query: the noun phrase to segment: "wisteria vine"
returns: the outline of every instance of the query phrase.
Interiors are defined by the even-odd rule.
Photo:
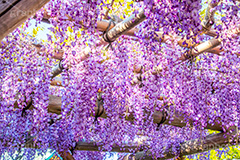
[[[215,23],[212,27],[221,43],[221,53],[215,54],[205,52],[181,62],[180,57],[185,53],[201,43],[212,38],[203,33],[201,24],[202,16],[200,12],[205,7],[200,0],[173,0],[153,1],[147,0],[136,2],[117,1],[112,4],[102,0],[85,1],[69,0],[52,0],[36,14],[37,25],[47,16],[51,26],[47,42],[43,43],[40,51],[33,46],[36,39],[25,33],[28,23],[18,28],[4,39],[0,49],[0,117],[1,135],[0,152],[4,153],[6,149],[11,150],[24,147],[29,138],[33,138],[34,144],[43,149],[50,148],[59,151],[70,150],[78,141],[91,142],[104,146],[99,150],[111,151],[114,146],[124,146],[130,144],[138,145],[141,139],[143,143],[138,147],[147,146],[143,150],[150,151],[152,156],[156,158],[164,157],[163,150],[171,150],[176,156],[180,154],[179,145],[185,141],[205,137],[209,134],[205,129],[207,125],[214,125],[218,122],[226,133],[230,129],[236,130],[239,126],[240,101],[239,72],[239,12],[240,2],[227,0],[219,1],[216,10]],[[146,20],[136,27],[135,38],[133,39],[126,35],[122,35],[112,43],[112,48],[107,49],[100,45],[102,33],[97,30],[97,22],[104,19],[107,8],[111,8],[114,16],[123,17],[123,11],[135,11],[145,9]],[[157,126],[153,121],[152,116],[154,112],[168,110],[167,117],[170,121],[174,119],[176,113],[182,113],[186,126],[181,128],[176,126],[164,125]],[[62,78],[61,87],[51,86],[51,68],[60,61],[51,58],[56,54],[56,49],[61,49],[63,53],[62,61],[64,70],[59,77]],[[49,95],[61,96],[61,115],[48,112]],[[97,95],[100,91],[102,93],[103,105],[107,117],[94,120]],[[104,154],[100,152],[74,152],[73,156],[77,159],[102,159]],[[188,39],[194,39],[195,46],[188,48],[179,46],[179,36]],[[155,40],[160,31],[162,36],[159,41]],[[28,109],[24,108],[32,101],[32,106]],[[128,121],[129,116],[133,114],[133,121]],[[158,74],[152,74],[157,66]],[[133,79],[137,77],[138,83],[133,83]],[[114,8],[114,5],[120,5],[119,9]],[[132,154],[138,151],[132,149]],[[163,40],[164,35],[169,38]],[[136,67],[141,70],[136,72]]]

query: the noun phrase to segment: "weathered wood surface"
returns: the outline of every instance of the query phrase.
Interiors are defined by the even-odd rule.
[[[161,153],[165,156],[162,158],[158,158],[158,160],[174,158],[176,156],[182,156],[194,154],[214,149],[226,147],[226,145],[235,145],[238,140],[239,142],[239,139],[234,135],[238,134],[234,131],[231,133],[223,133],[213,134],[209,135],[202,139],[196,139],[187,141],[180,144],[179,143],[179,147],[180,155],[176,155],[176,153],[172,152],[171,148],[167,150],[163,150],[163,153]],[[150,151],[142,151],[148,148],[147,145],[146,147],[142,141],[141,143],[137,145],[133,144],[127,144],[123,146],[119,146],[113,145],[111,152],[119,152],[130,153],[138,151],[140,151],[136,153],[137,154],[130,156],[135,158],[135,160],[153,160],[152,156]],[[97,143],[95,142],[77,142],[75,150],[96,151],[106,151],[102,148],[103,146],[101,145],[97,145]],[[31,139],[27,140],[24,147],[29,148],[38,148],[38,146],[34,144],[34,138],[29,138]],[[123,159],[128,160],[129,155]]]
[[[15,5],[21,0],[1,0],[0,3],[0,18],[3,14],[4,16],[4,12],[5,13],[13,7],[15,6],[13,5]]]
[[[92,51],[91,50],[91,49],[88,45],[86,48],[82,49],[80,53],[77,54],[77,58],[75,58],[79,61],[83,61],[87,59]],[[63,68],[64,70],[62,62],[60,61],[58,65],[52,69],[51,75],[51,79],[52,79],[62,73]],[[63,57],[63,53],[62,51],[62,55]],[[57,54],[58,56],[60,55],[58,54]],[[54,57],[56,57],[55,55]],[[62,57],[61,58],[62,60]]]
[[[103,35],[105,37],[104,40],[102,40],[98,46],[103,44],[107,44],[104,41],[108,40],[106,41],[112,42],[121,35],[129,31],[144,20],[146,18],[144,14],[144,10],[143,10],[138,13],[139,14],[134,14],[127,18],[123,21],[112,27],[114,28],[111,29]],[[52,77],[53,78],[58,75],[62,72],[60,65],[59,65],[53,70],[51,78]],[[87,49],[83,51],[85,56],[81,57],[81,60],[85,60],[89,55],[91,51],[91,49],[85,48]]]
[[[174,117],[167,116],[166,119],[163,124],[175,126],[179,127],[183,127],[187,125],[188,122],[192,127],[194,122],[195,121],[189,120],[187,121],[185,117],[186,117],[185,115],[179,112],[174,112],[176,113],[172,116]],[[61,97],[56,96],[52,95],[49,95],[49,99],[48,112],[57,114],[61,114],[61,105],[62,107]],[[152,116],[153,122],[157,124],[161,122],[164,117],[165,113],[161,111],[155,111]],[[216,121],[214,125],[208,124],[206,125],[205,129],[209,129],[214,130],[221,131],[223,130],[221,124],[220,124],[217,122]],[[125,116],[125,120],[130,121],[135,121],[134,114],[133,112],[130,112],[128,116]],[[99,117],[106,118],[108,117],[108,113],[105,112],[105,109],[103,113],[103,114]],[[98,108],[96,107],[94,107],[94,113],[91,113],[92,116],[96,114],[98,112]],[[17,102],[15,102],[14,107],[17,108],[18,108]],[[145,114],[150,116],[148,112],[145,112]],[[30,109],[33,109],[33,107],[30,107]],[[17,95],[15,98],[17,99]],[[166,111],[167,113],[169,112],[167,111]],[[125,114],[123,113],[122,113],[123,115]],[[171,120],[169,119],[172,118]],[[227,130],[226,127],[225,129]],[[101,110],[100,111],[101,113]]]
[[[146,146],[143,145],[139,143],[140,144],[128,144],[121,146],[113,145],[112,148],[111,152],[118,152],[131,153],[135,151],[143,151],[141,150],[146,149]],[[84,142],[80,141],[76,143],[76,145],[75,150],[90,151],[104,151],[109,152],[106,150],[104,150],[103,145],[97,145],[97,143],[95,142]],[[38,149],[39,148],[34,142],[34,138],[32,137],[27,140],[24,146],[26,148],[34,148]]]
[[[175,112],[175,115],[173,116],[173,120],[170,121],[169,118],[171,117],[167,117],[165,122],[162,124],[165,124],[179,127],[183,127],[187,125],[187,123],[184,115],[178,112]],[[61,97],[57,97],[57,96],[50,95],[49,98],[49,100],[48,111],[52,113],[61,114]],[[163,118],[163,112],[157,111],[152,115],[153,119],[154,124],[155,123],[160,123]],[[221,124],[218,124],[217,122],[212,126],[211,124],[207,124],[206,129],[216,130],[221,131],[223,130]],[[134,121],[134,115],[133,113],[129,113],[131,114],[127,117],[125,119],[129,121]],[[106,118],[107,116],[107,112],[106,114],[105,110],[101,116],[102,118]],[[188,124],[193,125],[193,121],[189,120]],[[95,107],[95,113],[97,113],[97,107]],[[92,114],[93,116],[93,113]]]
[[[134,34],[139,31],[138,30],[137,28],[134,28],[134,26],[142,22],[145,18],[144,12],[142,10],[137,16],[133,15],[121,22],[116,24],[116,26],[114,26],[113,22],[109,27],[109,32],[105,36],[107,35],[110,41],[114,41],[115,39],[121,35],[137,36]],[[156,35],[158,36],[154,36],[154,39],[161,42],[165,42],[168,40],[172,41],[176,39],[178,40],[178,45],[182,46],[180,47],[185,47],[189,48],[194,46],[197,44],[196,43],[181,37],[177,36],[178,37],[173,37],[170,35],[163,35],[163,33],[161,32],[156,32]],[[106,31],[110,22],[111,21],[102,20],[104,21],[97,21],[97,29],[100,31]],[[216,33],[213,31],[206,31],[205,34],[212,36],[216,36]],[[63,59],[62,58],[63,53],[56,55],[55,57],[55,54],[53,58],[59,59]],[[50,16],[46,15],[45,16],[43,19],[44,22],[47,22],[46,21],[49,17]],[[205,51],[212,53],[215,53],[215,50],[209,49]],[[102,45],[104,41],[102,40],[100,44],[97,44],[97,47],[98,46]],[[74,21],[74,19],[69,19],[70,21]]]
[[[113,41],[121,35],[125,33],[130,30],[136,26],[144,20],[145,20],[146,16],[144,14],[144,10],[141,10],[140,12],[136,14],[132,14],[130,17],[119,23],[110,30],[105,34],[104,35],[105,39],[108,39],[109,41]]]
[[[52,69],[51,75],[51,79],[52,79],[58,75],[62,72],[63,68],[63,66],[61,60],[58,65]]]
[[[221,44],[221,39],[217,39],[213,38],[213,39],[207,41],[200,44],[193,49],[186,53],[181,56],[183,57],[180,57],[180,60],[184,61],[192,57],[193,57],[197,56],[202,53],[210,50],[213,49]]]
[[[221,45],[221,39],[216,39],[214,38],[212,39],[202,43],[195,47],[193,48],[195,49],[190,50],[184,54],[179,58],[179,60],[184,61],[192,57],[198,56],[199,55],[204,52],[209,52],[214,54],[218,54],[224,50],[218,45]],[[57,67],[55,67],[52,73],[53,74],[52,78],[53,78],[61,73],[63,71],[59,68],[59,64]],[[82,51],[85,53],[86,57],[81,59],[84,60],[89,56],[90,50],[89,48],[88,51],[88,52],[84,50]],[[156,74],[160,71],[157,70],[155,71],[153,71],[152,74]],[[179,40],[180,44],[179,45],[183,44],[183,41],[185,40]],[[187,42],[191,47],[191,44],[193,42]],[[133,83],[138,83],[138,78],[136,82]],[[115,30],[115,26],[114,28],[111,30]],[[118,36],[116,33],[116,38]],[[113,32],[115,33],[117,32]],[[165,37],[166,39],[166,36]]]
[[[141,148],[146,148],[145,146],[139,145],[133,145],[127,144],[127,145],[120,147],[122,146],[113,145],[111,152],[117,152],[132,153],[134,151],[140,151],[143,149]],[[100,145],[96,145],[96,143],[94,142],[78,142],[76,146],[76,150],[94,151],[105,151],[102,147],[104,146]]]
[[[226,145],[235,145],[237,140],[238,141],[240,140],[234,136],[238,133],[234,132],[232,133],[221,133],[209,135],[207,136],[203,139],[196,139],[185,142],[181,144],[180,144],[179,148],[180,152],[180,156],[182,156],[194,154],[206,151],[213,149],[216,149],[226,147]],[[143,152],[139,152],[134,156],[135,160],[157,160],[154,158],[152,158],[151,154],[149,151],[145,152],[141,151]],[[162,158],[158,158],[158,160],[174,158],[177,155],[174,153],[172,153],[171,149],[167,150],[164,150],[162,154],[165,156]],[[131,160],[126,157],[125,160]]]
[[[41,8],[50,0],[22,0],[17,3],[9,10],[0,17],[0,41],[6,36],[19,26]]]

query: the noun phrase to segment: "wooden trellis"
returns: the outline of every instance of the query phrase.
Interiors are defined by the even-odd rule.
[[[12,0],[5,3],[0,3],[0,41],[11,32],[42,7],[50,0]],[[221,147],[234,144],[239,139],[231,137],[236,134],[236,132],[231,133],[220,133],[208,136],[204,139],[196,139],[179,144],[181,156],[193,154]],[[116,24],[114,27],[113,23],[109,28],[110,29],[104,37],[110,41],[113,41],[120,36],[123,35],[135,36],[135,32],[139,31],[134,27],[145,19],[144,11],[140,11],[137,15],[134,15]],[[192,56],[196,56],[204,52],[208,52],[216,54],[219,54],[222,50],[220,46],[222,40],[218,38],[213,38],[209,41],[203,42],[197,45],[194,42],[178,36],[178,44],[183,47],[191,47],[196,45],[196,47],[182,56],[179,60],[183,61]],[[188,122],[191,126],[194,121],[190,119],[187,123],[182,113],[176,112],[171,121],[170,122],[170,117],[164,117],[164,113],[156,111],[153,115],[153,122],[157,123],[161,122],[165,118],[167,119],[162,123],[165,124],[180,127],[184,127]],[[123,147],[115,146],[114,145],[112,151],[117,152],[127,152],[131,153],[131,150],[139,151],[133,156],[137,159],[152,159],[151,152],[143,152],[142,149],[148,147],[143,144],[141,146],[133,144],[127,144]],[[215,12],[211,10],[218,4],[209,4],[203,25],[205,34],[215,37],[216,33],[210,29],[213,24],[210,22],[214,21],[213,16]],[[61,114],[61,97],[50,95],[49,100],[48,111],[52,113]],[[100,151],[101,147],[96,145],[95,142],[78,142],[76,146],[76,150]],[[100,31],[105,31],[109,25],[109,21],[97,21],[97,29]],[[223,126],[217,122],[213,125],[209,124],[204,128],[213,130],[222,131],[225,126]],[[159,31],[155,39],[164,43],[167,39],[171,39],[171,36],[163,35]],[[62,72],[61,64],[59,65],[52,71],[52,78],[53,78]],[[52,58],[62,60],[63,54],[63,50],[57,50],[54,54]],[[32,137],[26,142],[25,147],[37,148]],[[163,153],[165,158],[172,158],[176,155],[167,150]],[[84,50],[82,61],[85,60],[89,54],[89,49]],[[73,159],[73,157],[66,152],[61,153],[61,155],[66,156],[66,159]],[[53,79],[51,85],[61,85],[61,81]],[[162,71],[156,66],[155,70],[150,74],[157,74]],[[134,117],[131,112],[127,119],[125,120],[134,121]],[[140,72],[140,65],[133,70],[136,72]],[[45,14],[44,22],[48,22],[49,17]],[[103,45],[108,44],[103,40],[97,45]],[[41,50],[41,45],[32,44],[37,48]],[[139,79],[133,80],[133,84],[138,84]],[[106,118],[107,116],[105,110],[101,117]],[[239,33],[239,29],[236,29],[235,33]],[[95,108],[95,113],[91,113],[93,115],[97,112],[97,108]],[[16,102],[15,107],[18,107]],[[125,159],[129,159],[126,156]]]

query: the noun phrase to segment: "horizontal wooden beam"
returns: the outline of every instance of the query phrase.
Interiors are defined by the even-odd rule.
[[[107,30],[108,26],[110,31],[105,35],[105,37],[108,36],[110,41],[114,41],[120,35],[123,35],[136,36],[135,33],[138,32],[138,29],[133,27],[138,24],[145,19],[145,16],[143,12],[140,12],[137,17],[133,18],[135,16],[133,15],[123,21],[119,23],[116,26],[112,23],[109,27],[110,21],[105,20],[99,21],[97,21],[97,29],[102,32]],[[182,46],[180,47],[185,47],[189,48],[194,46],[197,44],[196,43],[190,40],[177,36],[178,37],[173,37],[170,35],[163,35],[163,32],[156,32],[156,35],[158,36],[154,36],[154,39],[161,42],[165,42],[168,40],[172,41],[176,39],[178,40],[178,45]],[[54,54],[53,58],[60,59],[61,61],[63,54],[63,52],[57,52],[57,54]],[[206,35],[207,34],[211,36],[216,36],[216,33],[213,31],[206,31]],[[108,44],[103,40],[98,44],[95,45],[98,46],[99,46],[103,44]],[[50,16],[46,15],[45,15],[43,19],[46,21],[46,19],[50,18]],[[69,21],[73,21],[75,20],[70,18]],[[137,20],[137,18],[138,17],[141,19]],[[208,52],[211,52],[211,50],[208,50]],[[122,30],[124,28],[127,30]],[[132,27],[130,26],[131,24],[132,26]]]
[[[165,120],[162,124],[166,125],[170,125],[178,127],[184,127],[188,124],[190,124],[192,127],[196,122],[193,121],[189,119],[187,120],[185,115],[179,112],[175,111],[174,115],[172,117],[168,116],[166,118],[166,115],[169,115],[169,111],[155,111],[152,116],[153,122],[157,124],[161,122],[165,119]],[[48,112],[58,114],[58,115],[61,114],[61,105],[62,107],[61,97],[56,96],[52,95],[49,95],[49,99]],[[205,129],[209,129],[219,131],[223,131],[223,127],[224,127],[226,131],[227,129],[216,121],[214,124],[210,124],[208,123],[205,127]],[[135,121],[134,114],[133,112],[129,112],[129,116],[125,116],[125,120],[130,121]],[[106,118],[108,117],[108,113],[104,110],[102,115],[99,117]],[[98,107],[94,107],[94,113],[91,113],[92,117],[93,116],[97,113],[98,113]],[[103,107],[101,103],[101,106],[99,106],[100,110],[99,112],[102,112]],[[18,108],[18,105],[16,101],[13,107]],[[145,112],[145,114],[150,116],[148,112]],[[15,96],[16,100],[18,95]],[[30,109],[33,109],[33,107],[30,107]],[[122,113],[123,115],[125,114],[123,113]]]
[[[184,61],[192,57],[198,56],[200,54],[204,52],[209,52],[214,54],[218,54],[224,50],[219,47],[219,46],[221,43],[221,41],[222,40],[213,38],[214,39],[209,40],[205,42],[204,42],[185,53],[179,58],[179,60]],[[53,74],[52,78],[53,78],[62,72],[61,65],[58,65],[57,67],[53,69],[52,76]],[[85,57],[81,59],[84,60],[88,57],[89,53],[86,51],[84,51],[85,55],[84,53]],[[154,71],[151,73],[155,75],[156,74],[159,72],[157,66]],[[180,44],[181,44],[185,43],[183,41],[185,40],[179,40]],[[137,81],[133,81],[133,84],[136,84],[138,82],[138,78]],[[192,42],[190,41],[186,44],[191,44]],[[88,51],[90,52],[90,48]],[[189,46],[184,46],[187,47]]]
[[[143,148],[146,148],[146,146],[138,145],[134,145],[126,144],[126,145],[121,147],[119,146],[113,145],[112,148],[111,152],[119,152],[130,153],[143,150]],[[103,145],[96,145],[96,143],[94,142],[78,142],[76,146],[76,150],[94,151],[108,151],[103,149]]]
[[[146,149],[146,146],[143,145],[139,143],[140,144],[126,144],[121,146],[113,145],[112,148],[111,152],[116,152],[131,153],[139,151],[143,151],[141,150]],[[75,150],[88,151],[98,151],[107,152],[110,150],[106,150],[102,147],[104,147],[104,145],[97,145],[97,143],[92,141],[93,142],[86,142],[80,141],[76,143],[76,147],[74,148]],[[33,137],[26,140],[24,147],[27,148],[34,148],[39,149],[39,147],[34,143],[34,139]]]
[[[132,29],[144,20],[145,20],[146,16],[144,14],[144,10],[142,10],[137,13],[131,15],[131,16],[127,18],[123,21],[117,24],[110,30],[105,34],[103,35],[105,40],[106,39],[110,41],[110,42],[113,41],[121,35],[125,33],[126,33]]]
[[[202,139],[196,139],[187,141],[180,144],[179,145],[178,149],[179,147],[178,153],[173,152],[170,148],[166,150],[163,150],[163,153],[160,153],[165,156],[161,158],[158,158],[158,160],[174,158],[174,157],[178,156],[182,157],[183,156],[194,154],[206,151],[213,149],[223,148],[227,145],[235,145],[239,140],[236,135],[237,134],[236,130],[231,133],[227,132],[225,133],[221,133],[213,134],[209,135]],[[128,144],[121,146],[113,145],[112,148],[111,152],[119,152],[130,153],[137,152],[137,153],[130,156],[128,155],[123,159],[128,160],[128,157],[133,157],[137,160],[153,160],[156,158],[152,158],[151,152],[149,151],[142,151],[147,149],[148,147],[144,145],[143,141],[141,143],[137,145],[133,144]],[[80,141],[76,143],[76,145],[75,150],[88,151],[108,151],[110,150],[105,150],[103,149],[104,145],[97,145],[97,143],[92,141],[93,142],[84,142]],[[26,141],[24,148],[39,148],[34,142],[34,138],[31,138]]]
[[[103,35],[103,39],[98,46],[104,44],[113,42],[117,38],[121,35],[129,31],[139,24],[140,23],[146,18],[144,14],[144,10],[143,10],[138,13],[134,14],[127,18],[123,21],[119,23],[114,26],[108,31]],[[61,63],[60,65],[53,69],[51,78],[53,78],[62,72],[63,67],[62,69]],[[86,59],[89,55],[91,51],[91,49],[88,46],[86,51],[84,51],[84,59],[82,56],[81,59],[82,61]]]
[[[195,47],[191,50],[190,50],[181,56],[179,60],[184,61],[192,57],[198,56],[200,54],[204,52],[209,51],[214,48],[220,45],[221,44],[221,40],[220,39],[216,39],[214,38],[212,39],[202,43],[199,45]]]
[[[217,32],[213,30],[208,30],[210,31],[205,31],[204,33],[209,36],[214,37],[215,37],[219,34],[215,33]]]
[[[190,120],[187,122],[187,120],[185,120],[185,115],[179,112],[175,112],[175,115],[172,117],[166,117],[166,119],[163,124],[175,126],[179,127],[183,127],[187,125],[187,123],[191,124],[189,125],[194,125],[194,122]],[[51,95],[50,94],[49,99],[48,111],[52,113],[61,114],[61,97]],[[156,111],[155,111],[153,115],[153,122],[156,123],[160,123],[164,117],[164,112]],[[221,125],[216,122],[215,124],[206,124],[208,125],[204,128],[213,130],[222,131],[223,129]],[[134,121],[134,115],[133,113],[129,113],[131,114],[127,117],[124,118],[129,121]],[[106,118],[107,116],[107,112],[106,114],[105,110],[101,116],[102,118]],[[96,106],[95,108],[95,112],[96,114],[98,109]],[[92,115],[94,115],[93,112]],[[171,120],[169,119],[172,118]],[[146,114],[148,114],[147,112]]]
[[[223,133],[213,134],[209,135],[202,139],[196,139],[185,142],[180,144],[179,149],[179,151],[180,155],[172,152],[171,148],[167,150],[163,150],[163,152],[162,154],[165,156],[161,158],[159,158],[157,160],[168,159],[173,158],[177,156],[184,156],[198,153],[203,152],[214,149],[223,148],[227,146],[228,145],[235,145],[238,140],[239,142],[239,140],[236,135],[237,134],[235,131],[232,133]],[[142,152],[144,151],[140,152],[139,152],[134,155],[130,156],[135,158],[135,160],[156,160],[156,159],[157,158],[152,158],[151,153],[150,151]],[[131,159],[126,158],[123,160],[129,160]]]

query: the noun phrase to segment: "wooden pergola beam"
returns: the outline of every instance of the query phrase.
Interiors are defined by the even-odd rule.
[[[186,60],[190,58],[190,57],[194,57],[199,55],[204,52],[208,52],[210,51],[211,53],[218,54],[223,51],[224,51],[224,48],[220,47],[222,40],[221,38],[213,38],[209,40],[202,43],[195,47],[191,50],[182,55],[179,60],[185,61]],[[235,35],[232,36],[232,38],[237,38],[239,36],[240,30],[240,26],[237,26],[234,30],[230,31],[233,32]],[[235,54],[239,56],[239,53],[233,53]]]
[[[27,19],[31,16],[45,4],[50,0],[20,0],[22,1],[15,0],[11,5],[6,8],[1,12],[0,21],[0,41],[8,34],[11,32]],[[230,143],[223,137],[228,136],[226,133],[219,133],[219,134],[207,136],[205,140],[192,140],[181,144],[181,152],[180,150],[181,155],[187,155],[205,151],[209,150],[209,148],[205,148],[204,145],[211,146],[211,144],[214,148],[218,148]],[[134,35],[135,29],[134,31],[134,24],[138,24],[144,19],[133,19],[132,21],[128,21],[125,24],[121,22],[110,30],[106,35],[110,41],[114,40],[122,34],[124,33],[127,35]],[[219,45],[221,41],[213,39],[211,46],[206,44],[198,47],[196,52],[191,52],[191,55],[196,56],[201,53],[209,50]],[[82,142],[78,142],[76,148],[78,150],[85,150],[98,151],[103,146],[98,146],[91,142],[89,143]],[[180,116],[176,116],[172,122],[171,120],[171,125],[182,127],[187,124],[181,121],[184,121],[184,116],[179,113]],[[51,102],[51,99],[48,107],[50,112],[57,113],[57,114],[61,113],[61,103],[59,108],[59,103]],[[133,149],[138,150],[139,146],[127,146],[122,148],[115,146],[112,151],[117,152],[129,152]],[[162,112],[154,112],[153,119],[154,123],[158,123],[162,120],[164,116]],[[145,159],[149,158],[150,153],[140,152],[135,155],[136,159],[140,159],[144,157]],[[219,125],[214,126],[208,125],[206,128],[216,130],[221,130],[221,126],[220,128]],[[176,155],[167,151],[164,158],[172,158]],[[162,124],[170,124],[169,119],[168,119]],[[134,117],[130,115],[128,120],[134,120]],[[144,18],[145,17],[143,13],[141,13],[140,18]],[[125,26],[128,28],[124,30]],[[121,27],[121,23],[124,24]],[[133,18],[138,18],[137,16]],[[128,27],[132,25],[133,27]],[[161,37],[159,40],[163,38]]]
[[[144,10],[142,10],[135,14],[132,14],[132,15],[121,22],[117,24],[110,30],[104,35],[103,35],[105,39],[108,39],[110,41],[115,41],[115,39],[119,37],[121,35],[125,33],[126,33],[132,29],[140,23],[145,20],[146,16],[144,14]]]
[[[1,7],[0,14],[0,41],[6,36],[13,31],[30,17],[33,15],[46,4],[49,0],[24,0],[18,1],[20,0],[15,0],[13,1],[6,1],[7,5],[0,3],[0,9]]]
[[[143,17],[138,20],[133,18],[134,15],[133,15],[121,22],[116,25],[112,24],[109,26],[110,21],[105,20],[99,21],[97,21],[97,29],[102,32],[107,30],[108,26],[110,31],[106,34],[109,38],[110,41],[114,41],[115,39],[121,35],[137,36],[134,34],[139,31],[138,30],[138,29],[133,27],[140,23],[145,19],[145,16],[143,11],[137,15]],[[196,43],[181,37],[177,36],[178,37],[173,37],[170,35],[163,35],[163,33],[161,32],[156,32],[156,35],[158,36],[154,36],[154,39],[161,42],[166,42],[166,40],[172,40],[177,39],[178,41],[178,45],[182,46],[180,47],[185,47],[189,48],[194,46],[197,44]],[[61,61],[63,54],[63,52],[58,53],[53,56],[53,58],[60,59]],[[212,36],[216,36],[216,33],[213,31],[206,31],[205,34]],[[50,24],[50,22],[46,20],[51,17],[46,14],[45,15],[43,19],[44,22],[49,22]],[[115,30],[121,30],[126,27],[127,27],[126,30],[121,33],[118,31]],[[102,40],[97,46],[104,44],[106,44],[104,40]],[[210,49],[206,52],[215,53],[215,51]],[[133,24],[137,24],[132,27],[128,26],[132,23]],[[74,19],[67,19],[70,21],[74,21]],[[133,20],[130,20],[128,19],[132,19]]]
[[[166,150],[163,150],[163,153],[160,153],[165,156],[161,158],[158,158],[158,160],[174,158],[174,157],[179,156],[181,157],[184,156],[198,153],[203,152],[214,149],[223,148],[227,146],[228,145],[235,145],[239,140],[236,135],[237,134],[236,130],[231,133],[227,132],[214,134],[209,135],[202,139],[196,139],[187,141],[180,144],[179,145],[179,152],[177,153],[173,152],[170,147]],[[137,145],[133,144],[128,144],[121,146],[113,145],[112,148],[111,152],[116,152],[131,153],[130,156],[125,156],[124,160],[131,160],[127,158],[129,157],[133,157],[137,160],[154,160],[157,158],[152,158],[151,152],[149,151],[142,151],[147,149],[149,147],[144,145],[144,143],[140,142],[142,143]],[[75,150],[88,151],[109,151],[103,149],[103,145],[97,145],[97,143],[92,141],[93,142],[82,142],[78,141],[76,145]],[[26,141],[24,148],[39,148],[34,142],[34,138],[31,138]],[[136,154],[132,154],[133,152],[137,152]]]
[[[187,52],[181,56],[179,60],[184,61],[192,57],[198,56],[200,54],[204,52],[209,51],[213,49],[221,44],[221,40],[219,39],[214,38],[212,39],[202,43],[195,47],[191,50],[188,52]],[[215,50],[212,51],[216,54]]]
[[[74,150],[89,151],[97,151],[108,152],[108,150],[104,150],[104,145],[97,145],[97,143],[93,141],[91,142],[84,142],[80,141],[76,143],[76,148],[75,146]],[[112,148],[111,152],[130,153],[134,152],[141,151],[147,147],[141,144],[135,145],[137,144],[126,144],[122,146],[114,145],[113,144]],[[33,137],[26,140],[24,147],[27,148],[34,148],[39,149],[39,147],[34,143],[34,139]]]
[[[197,56],[204,52],[209,52],[214,54],[218,54],[222,51],[224,50],[219,47],[219,46],[221,43],[221,39],[218,39],[214,38],[212,39],[207,41],[200,44],[193,49],[183,54],[179,59],[179,60],[184,61],[192,57],[193,57]],[[53,78],[62,72],[61,65],[59,65],[53,69],[52,76],[53,74],[52,78]],[[111,40],[115,39],[113,38],[115,37],[120,36],[116,34],[116,32],[114,32],[114,37],[111,33],[110,36]],[[88,56],[88,52],[84,51],[85,56],[86,57],[81,60],[85,60]],[[156,71],[153,71],[152,74],[156,74],[158,73],[157,69]],[[116,30],[115,27],[113,28]],[[191,42],[187,43],[190,44],[190,43]],[[181,41],[183,40],[179,40]],[[182,43],[184,42],[180,42]]]
[[[146,18],[144,14],[144,10],[141,10],[141,11],[135,14],[133,14],[129,17],[127,18],[123,21],[119,23],[114,26],[102,36],[105,37],[102,39],[105,39],[100,42],[100,45],[103,44],[104,44],[107,42],[111,43],[112,42],[121,35],[129,31],[139,24],[140,23]],[[52,75],[51,77],[53,78],[58,75],[62,72],[62,68],[61,65],[59,65],[52,71]],[[85,60],[88,56],[91,51],[90,47],[87,51],[84,51],[84,58],[81,58],[81,60]],[[109,25],[108,23],[107,25]]]
[[[203,152],[214,149],[222,148],[227,146],[228,145],[235,145],[239,140],[237,136],[236,137],[237,132],[234,131],[233,133],[224,133],[212,134],[207,136],[203,139],[196,139],[181,143],[179,147],[180,155],[171,151],[171,148],[167,150],[164,150],[162,154],[165,156],[161,158],[159,158],[157,160],[168,159],[173,158],[177,156],[184,156],[198,153]],[[139,152],[132,156],[130,156],[135,158],[135,160],[156,160],[156,159],[157,158],[152,158],[151,153],[150,151],[142,152],[144,151],[140,152]],[[126,158],[123,160],[131,160],[127,158]]]
[[[96,145],[96,143],[94,142],[78,142],[76,146],[76,150],[93,151],[107,151],[103,149],[103,145]],[[138,145],[134,145],[126,144],[126,145],[122,147],[120,146],[114,145],[112,148],[111,152],[115,152],[132,153],[134,151],[140,151],[144,149],[142,148],[146,148],[146,146]]]
[[[9,6],[5,6],[1,5],[6,8],[5,9],[3,8],[4,13],[0,18],[0,28],[4,28],[0,30],[0,40],[17,27],[38,10],[46,3],[50,0],[43,0],[39,1],[33,0],[25,2],[27,0],[22,0],[20,3],[15,0],[16,2],[9,3],[10,6],[11,6],[9,10],[6,10],[10,7]],[[107,34],[111,41],[115,39],[120,35],[124,33],[124,34],[132,36],[135,36],[134,32],[139,31],[135,28],[128,25],[131,23],[133,24],[135,23],[139,23],[145,19],[142,17],[145,17],[144,12],[141,12],[140,16],[142,16],[141,20],[139,22],[138,20],[133,18],[132,21],[126,20],[124,25],[121,26],[121,23],[123,24],[123,22],[120,23],[115,26],[115,30],[110,30],[110,32]],[[109,25],[109,21],[98,21],[97,24],[97,29],[100,31],[105,31]],[[125,31],[120,34],[116,31],[117,28],[120,29],[125,27],[128,27]],[[163,40],[167,37],[163,37],[161,33],[158,33],[159,37],[154,37],[158,40],[165,41]],[[60,59],[62,59],[63,53],[64,52],[60,52],[55,58]],[[205,19],[208,20],[214,16],[206,14]],[[183,44],[183,40],[179,40],[179,45],[184,46]],[[216,6],[216,2],[215,4],[210,4],[208,5],[212,8]],[[191,42],[186,41],[184,42],[191,46]],[[45,15],[44,21],[45,20],[46,21],[49,16]],[[110,27],[110,29],[114,27],[113,23]],[[211,48],[205,51],[211,52]],[[9,20],[11,20],[11,23],[8,23]],[[213,49],[213,53],[217,53],[214,51]],[[24,4],[22,3],[26,4],[28,5],[22,5]],[[129,24],[125,23],[128,22]],[[24,6],[29,6],[27,7]],[[213,14],[215,13],[210,13]],[[121,27],[119,28],[120,25]]]
[[[189,123],[191,125],[195,124],[194,123],[194,121],[190,120],[187,122],[187,120],[185,120],[185,115],[179,112],[175,112],[175,114],[172,118],[171,121],[169,116],[167,117],[163,124],[175,126],[179,127],[183,127],[187,125],[187,123]],[[61,102],[61,97],[51,95],[50,94],[49,99],[48,111],[52,113],[61,114],[61,107],[62,103]],[[156,110],[152,116],[153,118],[153,122],[158,124],[159,123],[165,118],[164,115],[166,113],[158,111],[157,111]],[[217,122],[214,123],[216,124],[207,124],[205,128],[205,129],[209,129],[213,130],[222,131],[223,129],[221,125]],[[124,118],[129,121],[134,121],[134,115],[135,114],[131,113],[130,114],[128,117]],[[107,112],[106,114],[105,110],[101,116],[102,118],[106,118],[107,116]],[[96,113],[97,113],[98,108],[96,106],[94,109],[95,114]],[[94,115],[93,112],[92,115]],[[147,114],[149,113],[144,113]]]
[[[168,116],[166,116],[168,113],[168,111],[156,111],[152,114],[152,118],[153,122],[154,123],[158,124],[164,120],[164,121],[162,124],[166,125],[170,125],[178,127],[184,127],[189,124],[189,125],[193,126],[196,122],[193,122],[195,121],[189,119],[187,120],[185,115],[183,113],[175,111],[173,116],[172,117]],[[56,96],[52,95],[49,95],[49,101],[48,108],[48,112],[53,113],[60,115],[61,113],[61,108],[62,104],[61,101],[61,97]],[[220,124],[222,123],[218,123],[216,120],[214,124],[207,123],[205,127],[203,128],[219,131],[223,131],[223,128],[225,128],[225,130],[229,130]],[[131,122],[135,121],[134,114],[133,112],[130,112],[128,116],[124,116],[126,121],[131,121]],[[104,110],[102,115],[99,117],[103,118],[107,118],[108,116],[108,114]],[[94,112],[90,114],[93,116],[97,113],[98,113],[98,107],[94,107]],[[14,108],[18,108],[18,105],[16,101],[14,104]],[[99,111],[100,112],[102,112],[103,106],[100,106]],[[145,112],[145,114],[150,116],[151,115],[147,112]],[[30,110],[34,108],[32,107],[28,108],[30,109]],[[17,100],[17,96],[16,94],[16,98]],[[123,113],[122,113],[123,115],[125,114]],[[171,121],[170,119],[171,117]]]

